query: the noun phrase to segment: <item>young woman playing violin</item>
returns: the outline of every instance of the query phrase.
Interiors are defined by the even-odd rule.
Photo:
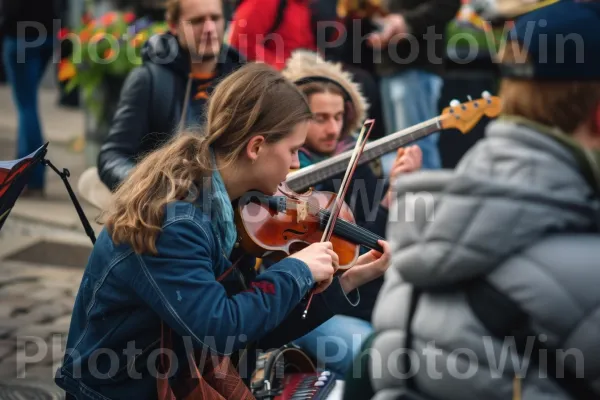
[[[387,243],[382,241],[383,254],[373,251],[361,256],[354,266],[339,276],[333,276],[338,258],[329,242],[314,243],[284,259],[257,275],[253,258],[242,257],[232,270],[230,258],[236,243],[233,202],[251,190],[274,194],[290,169],[298,168],[298,150],[303,145],[313,115],[303,94],[278,72],[263,64],[247,64],[220,82],[210,99],[203,135],[182,134],[142,160],[114,195],[113,203],[104,216],[106,226],[99,235],[84,273],[75,304],[63,364],[57,374],[56,383],[77,399],[157,399],[157,372],[164,358],[160,355],[161,339],[166,328],[174,335],[169,371],[175,378],[186,363],[190,348],[214,352],[220,356],[233,356],[251,344],[265,350],[281,346],[302,336],[327,320],[348,304],[357,304],[357,287],[381,276],[388,267],[390,255]],[[245,353],[246,363],[238,372],[245,379],[253,372],[252,357],[256,350]],[[301,317],[305,308],[301,301],[314,288],[316,293],[306,320]]]
[[[306,142],[299,151],[300,168],[306,167],[352,148],[355,142],[351,134],[359,129],[366,116],[368,106],[358,84],[354,83],[350,74],[342,70],[341,65],[327,62],[315,53],[307,51],[294,52],[282,72],[284,76],[296,84],[308,99],[311,110],[315,117],[308,127]],[[314,357],[324,362],[327,367],[342,375],[347,373],[362,342],[356,338],[366,338],[372,331],[371,316],[378,293],[383,282],[383,276],[366,284],[360,291],[360,304],[355,307],[345,307],[339,314],[295,342]],[[389,192],[387,179],[378,179],[369,164],[362,164],[357,167],[345,199],[352,209],[357,224],[380,236],[385,238],[388,215]],[[421,165],[422,155],[418,145],[399,149],[390,178],[419,169]],[[335,192],[342,178],[338,176],[319,183],[315,189]]]

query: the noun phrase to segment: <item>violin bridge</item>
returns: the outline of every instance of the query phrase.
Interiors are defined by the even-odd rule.
[[[306,202],[299,202],[297,205],[297,222],[299,222],[303,221],[307,218],[308,214],[308,203]]]

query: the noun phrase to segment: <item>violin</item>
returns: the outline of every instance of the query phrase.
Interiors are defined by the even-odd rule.
[[[312,190],[299,194],[291,190],[284,181],[273,196],[267,196],[260,192],[248,192],[238,201],[235,215],[240,239],[239,244],[248,253],[256,257],[278,261],[314,243],[319,242],[332,216],[331,210],[337,197],[336,193]],[[334,252],[339,256],[339,270],[347,270],[358,260],[360,245],[384,253],[377,241],[383,238],[356,224],[353,213],[347,203],[343,202],[330,239]]]

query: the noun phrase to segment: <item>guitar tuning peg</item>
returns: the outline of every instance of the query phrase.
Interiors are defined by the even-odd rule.
[[[469,95],[467,95],[468,100],[471,101],[472,101],[472,97]]]
[[[491,94],[487,91],[483,91],[482,94],[482,98],[487,99],[491,98]]]
[[[450,101],[450,105],[451,107],[455,107],[459,105],[460,105],[460,101],[456,99],[452,99],[454,100]]]

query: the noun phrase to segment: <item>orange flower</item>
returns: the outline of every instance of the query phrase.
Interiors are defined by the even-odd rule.
[[[68,80],[72,78],[76,75],[76,71],[75,67],[72,62],[62,59],[59,65],[58,76],[59,81],[63,82]]]
[[[106,37],[106,35],[105,33],[100,31],[93,35],[93,36],[90,40],[90,42],[94,43],[98,43],[99,42]]]
[[[118,16],[117,15],[115,12],[109,12],[101,17],[100,20],[101,24],[105,25],[106,26],[110,25],[115,22]]]
[[[80,38],[82,42],[86,42],[90,40],[91,36],[91,35],[90,31],[86,30],[85,30],[81,32],[80,37]]]
[[[115,56],[116,54],[116,52],[112,49],[107,49],[104,53],[104,59],[109,59]]]

